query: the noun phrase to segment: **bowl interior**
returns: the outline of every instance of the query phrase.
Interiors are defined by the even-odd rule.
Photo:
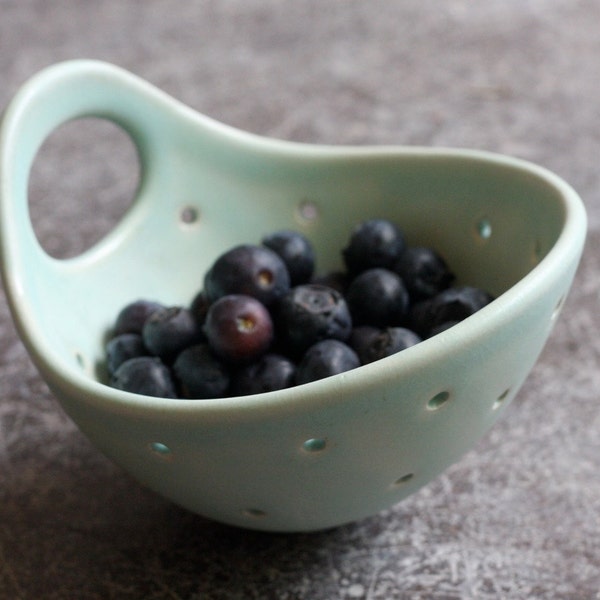
[[[565,221],[563,198],[554,185],[517,161],[471,152],[314,148],[242,137],[216,147],[188,134],[173,136],[158,157],[141,147],[143,174],[137,200],[115,230],[88,252],[71,260],[44,259],[42,268],[23,268],[23,288],[31,290],[26,299],[35,331],[67,370],[76,370],[97,379],[106,334],[121,307],[135,299],[146,298],[173,304],[187,304],[201,287],[205,271],[221,251],[241,242],[257,243],[264,234],[282,227],[302,230],[314,243],[318,259],[317,271],[324,272],[342,267],[341,252],[354,225],[365,218],[382,217],[391,219],[403,229],[410,244],[433,246],[445,257],[461,283],[479,286],[499,297],[540,263],[558,239]]]

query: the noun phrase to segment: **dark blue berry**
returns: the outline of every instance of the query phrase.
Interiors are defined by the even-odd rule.
[[[448,321],[436,326],[431,329],[428,333],[428,337],[432,337],[449,329],[458,323],[460,321]]]
[[[409,306],[409,296],[401,277],[389,270],[381,268],[374,268],[363,272],[354,279],[348,288],[346,295],[346,300],[355,326],[362,325],[369,325],[377,327],[395,326],[401,324],[405,319]]]
[[[412,301],[417,301],[431,297],[448,288],[454,279],[454,275],[442,257],[433,249],[425,247],[408,247],[401,255],[394,267],[395,272],[402,278],[409,292]]]
[[[353,328],[347,342],[350,347],[356,352],[362,364],[366,364],[364,358],[369,351],[369,349],[374,343],[381,331],[381,328],[364,325],[353,327]]]
[[[178,383],[181,397],[188,399],[204,399],[219,398],[225,396],[230,384],[230,374],[226,365],[215,357],[207,344],[202,343],[187,348],[180,353],[173,364],[173,372]]]
[[[121,364],[110,379],[111,386],[124,391],[150,396],[169,398],[177,398],[176,389],[169,369],[161,360],[155,357],[144,356],[132,358]]]
[[[434,311],[436,315],[436,325],[448,321],[459,321],[475,313],[491,302],[494,298],[486,291],[475,287],[467,286],[463,286],[448,289],[437,295],[433,301]]]
[[[204,324],[205,318],[211,303],[210,302],[204,290],[200,290],[193,298],[189,308],[197,323],[200,327]]]
[[[334,289],[316,284],[306,284],[292,289],[281,301],[277,314],[277,326],[282,345],[290,356],[299,356],[309,347],[321,340],[329,338],[345,341],[351,333],[352,322],[347,304],[342,295]]]
[[[136,333],[124,333],[110,339],[106,345],[106,364],[109,374],[113,374],[123,362],[132,358],[148,355],[148,352],[145,346],[141,335]]]
[[[201,331],[195,319],[190,310],[183,307],[174,306],[164,308],[154,313],[147,319],[142,332],[144,343],[151,354],[159,357],[169,363],[185,348],[198,342],[201,338]]]
[[[297,367],[296,376],[296,382],[298,385],[321,379],[353,369],[360,366],[360,361],[356,353],[346,344],[338,340],[328,339],[316,343],[307,350]]]
[[[292,361],[279,354],[270,353],[264,355],[256,361],[238,370],[233,377],[231,388],[231,395],[248,395],[284,389],[292,386],[294,382],[296,367]]]
[[[284,262],[278,255],[267,247],[248,244],[243,244],[235,247],[221,255],[214,263],[205,276],[204,283],[204,289],[208,299],[212,303],[224,295],[239,294],[252,296],[268,307],[285,295],[290,290],[290,277]]]
[[[385,219],[372,219],[360,223],[352,232],[347,246],[341,251],[347,268],[353,275],[368,269],[380,267],[390,269],[395,265],[405,247],[404,235],[395,224]]]
[[[411,330],[401,327],[393,327],[381,329],[377,329],[368,327],[361,327],[354,330],[349,342],[361,360],[361,364],[367,364],[395,354],[420,342],[422,338]]]
[[[246,363],[256,359],[268,350],[273,340],[274,331],[270,314],[264,305],[253,297],[239,294],[232,294],[220,298],[211,305],[206,316],[204,330],[210,346],[217,356],[226,361],[234,363]]]
[[[343,295],[345,294],[351,280],[351,278],[346,271],[332,271],[313,278],[311,283],[326,286],[334,289]]]
[[[410,318],[411,328],[424,337],[429,337],[432,330],[448,322],[459,322],[470,316],[491,302],[493,298],[489,293],[481,289],[469,286],[448,288],[432,298],[414,304],[411,310]]]
[[[263,238],[262,243],[277,254],[278,254],[285,264],[289,273],[291,287],[309,282],[313,274],[315,266],[315,255],[311,244],[307,238],[302,234],[296,231],[288,230],[281,230],[268,235]]]
[[[160,303],[148,300],[140,299],[129,304],[120,311],[116,319],[113,332],[113,337],[125,333],[134,333],[141,334],[145,322],[152,314],[163,307]]]

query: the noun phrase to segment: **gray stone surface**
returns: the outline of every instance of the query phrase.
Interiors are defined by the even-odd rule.
[[[89,57],[104,59],[130,69],[200,111],[229,124],[264,135],[309,142],[344,143],[401,143],[486,149],[526,158],[558,172],[580,192],[590,213],[589,239],[575,285],[552,337],[528,381],[502,419],[460,462],[408,500],[374,517],[330,531],[307,535],[269,535],[227,528],[181,510],[144,489],[99,454],[68,420],[33,368],[13,328],[4,297],[0,296],[0,599],[313,599],[600,599],[600,445],[598,307],[600,276],[600,79],[598,75],[600,4],[594,0],[447,0],[345,0],[273,0],[169,1],[0,0],[0,107],[4,106],[22,82],[42,67],[66,58]],[[30,193],[37,232],[47,249],[60,257],[75,254],[106,232],[127,206],[135,181],[135,157],[127,141],[113,128],[91,123],[88,129],[65,128],[53,136],[36,164]]]

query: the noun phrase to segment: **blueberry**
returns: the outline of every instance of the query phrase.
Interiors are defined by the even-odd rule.
[[[448,288],[432,298],[417,303],[413,305],[410,316],[411,328],[424,337],[430,337],[431,331],[448,322],[459,322],[470,316],[491,302],[493,298],[488,292],[481,289],[469,286]]]
[[[282,300],[278,309],[276,320],[278,330],[282,344],[288,354],[292,356],[300,356],[308,347],[321,340],[329,338],[345,341],[351,333],[352,323],[348,307],[342,295],[334,289],[316,284],[307,284],[293,288]]]
[[[233,294],[240,294],[254,297],[268,307],[285,295],[290,290],[290,277],[284,262],[275,252],[263,246],[244,244],[235,247],[221,255],[214,263],[205,276],[204,283],[204,289],[208,299],[211,303],[223,296]]]
[[[367,364],[392,355],[418,343],[421,341],[421,337],[411,330],[401,327],[394,327],[379,329],[364,327],[356,330],[351,337],[350,345],[354,348],[361,361],[361,364]]]
[[[360,366],[360,360],[354,351],[346,344],[338,340],[328,339],[316,343],[307,350],[302,359],[298,365],[296,375],[296,382],[298,385],[321,379],[353,369]]]
[[[155,357],[147,356],[132,358],[122,363],[110,379],[110,386],[125,391],[150,396],[169,398],[177,398],[176,389],[169,369],[161,360]]]
[[[326,286],[334,289],[344,295],[352,278],[350,276],[346,271],[331,271],[313,278],[311,283]]]
[[[409,305],[409,296],[401,277],[389,270],[381,268],[375,268],[364,271],[353,280],[346,293],[346,300],[355,326],[362,325],[369,325],[377,327],[393,326],[401,324],[405,319]]]
[[[353,328],[347,342],[350,347],[356,352],[362,364],[369,362],[364,360],[364,358],[369,351],[369,349],[374,343],[381,331],[381,328],[365,325],[353,327]]]
[[[207,344],[202,343],[184,349],[178,356],[173,365],[173,371],[179,386],[181,397],[188,399],[206,399],[224,397],[230,384],[230,374],[226,365],[215,357]]]
[[[147,319],[142,332],[144,343],[151,354],[159,357],[169,363],[185,348],[198,342],[201,338],[201,332],[194,317],[189,309],[177,306],[163,308],[155,312]]]
[[[454,279],[454,275],[442,257],[435,250],[425,247],[408,247],[401,255],[394,267],[394,271],[400,275],[406,286],[413,301],[417,301],[431,297],[448,288]]]
[[[424,338],[430,337],[431,333],[442,321],[436,322],[433,303],[433,299],[428,299],[418,302],[417,302],[410,307],[408,319],[409,327]]]
[[[256,359],[267,351],[273,340],[273,324],[270,314],[264,305],[253,297],[239,294],[231,294],[220,298],[212,304],[207,314],[204,329],[209,344],[217,356],[224,360],[234,363],[246,363]]]
[[[460,321],[446,321],[430,329],[428,333],[428,337],[432,337],[449,329],[458,323]]]
[[[405,247],[404,235],[396,225],[387,219],[372,219],[360,223],[352,232],[348,244],[341,252],[347,268],[353,275],[368,269],[381,267],[391,269],[397,261]]]
[[[304,235],[298,232],[290,230],[280,230],[264,237],[261,243],[278,254],[285,264],[287,268],[290,278],[290,284],[293,286],[308,283],[312,277],[315,266],[315,258],[314,251],[310,242]]]
[[[189,308],[196,321],[199,326],[203,325],[205,321],[206,315],[210,306],[210,302],[204,290],[200,290],[194,297],[191,302]]]
[[[236,372],[233,378],[231,389],[232,395],[248,395],[284,389],[292,386],[294,382],[296,367],[292,361],[281,355],[273,353],[267,353],[255,362],[243,367]]]
[[[459,321],[475,313],[488,304],[493,300],[493,296],[486,291],[475,287],[467,286],[463,286],[448,289],[437,295],[433,303],[436,310],[436,324],[453,320]]]
[[[110,339],[106,345],[106,365],[109,373],[113,374],[124,361],[133,358],[148,355],[148,352],[145,346],[141,335],[134,333],[124,333]]]
[[[124,307],[119,313],[115,322],[113,334],[115,336],[125,333],[134,333],[141,334],[145,322],[153,313],[162,308],[161,303],[147,300],[141,299],[133,302]]]

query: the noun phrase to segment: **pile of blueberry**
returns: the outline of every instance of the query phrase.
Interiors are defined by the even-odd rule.
[[[315,255],[309,240],[299,232],[282,229],[263,238],[259,244],[241,244],[220,255],[205,275],[202,288],[188,306],[167,306],[145,299],[137,300],[120,310],[106,348],[106,363],[110,386],[135,393],[170,398],[204,399],[251,394],[277,390],[331,376],[394,354],[459,322],[492,301],[490,293],[475,287],[453,287],[454,276],[443,258],[432,248],[407,246],[402,230],[387,219],[371,219],[356,225],[342,254],[345,270],[315,277]]]

